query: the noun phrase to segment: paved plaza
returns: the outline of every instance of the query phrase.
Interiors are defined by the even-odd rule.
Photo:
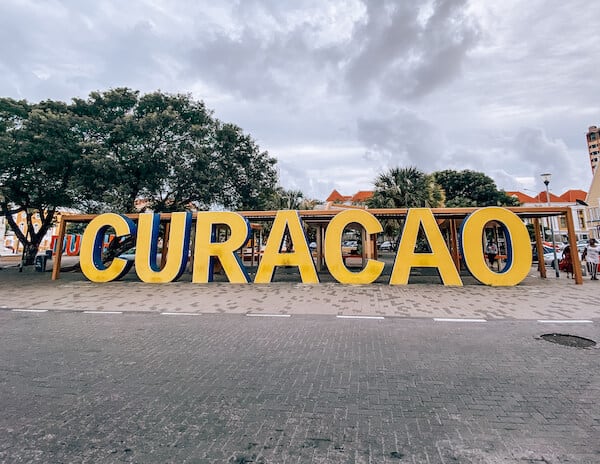
[[[557,279],[550,268],[547,279],[541,279],[534,268],[520,285],[513,287],[490,287],[479,284],[468,274],[462,273],[463,287],[444,287],[437,275],[414,272],[406,286],[387,286],[392,260],[388,260],[385,271],[377,283],[370,285],[339,285],[325,271],[319,274],[322,283],[315,285],[302,284],[297,269],[277,269],[272,284],[229,284],[222,275],[209,284],[192,284],[190,273],[185,273],[179,281],[166,284],[148,284],[140,282],[132,269],[121,281],[100,284],[90,282],[79,272],[62,272],[58,281],[51,281],[49,272],[38,273],[30,267],[20,274],[13,265],[0,270],[0,308],[64,310],[108,310],[154,312],[160,311],[239,314],[254,313],[385,316],[394,317],[448,317],[498,319],[600,319],[600,282],[591,281],[584,277],[583,285],[577,285],[563,274]]]
[[[122,462],[167,463],[581,463],[600,463],[600,352],[598,346],[585,349],[558,345],[539,339],[545,333],[565,333],[600,341],[600,284],[586,280],[582,286],[565,277],[541,279],[534,273],[515,288],[490,288],[466,280],[463,288],[443,287],[430,276],[415,276],[413,285],[393,287],[380,283],[368,286],[344,286],[330,282],[306,286],[283,274],[270,285],[191,284],[187,275],[177,284],[146,285],[131,276],[118,283],[92,284],[77,273],[63,273],[60,280],[51,282],[49,273],[0,269],[0,410],[0,462],[21,463]]]

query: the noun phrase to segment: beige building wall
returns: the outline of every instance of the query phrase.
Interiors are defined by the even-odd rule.
[[[587,210],[591,231],[591,237],[600,238],[600,174],[598,174],[600,170],[596,170],[593,177],[586,199],[588,206]]]
[[[20,253],[23,249],[22,245],[12,231],[8,231],[6,218],[2,217],[0,219],[0,253],[3,254]],[[52,236],[58,234],[58,219],[61,213],[57,213],[55,222],[53,226],[51,226],[40,244],[40,252],[50,248]],[[20,212],[13,216],[16,223],[25,234],[27,230],[26,212]],[[32,217],[33,228],[37,231],[41,225],[41,220],[37,214]]]
[[[592,172],[595,173],[600,157],[600,129],[596,126],[590,126],[586,137],[589,155]]]

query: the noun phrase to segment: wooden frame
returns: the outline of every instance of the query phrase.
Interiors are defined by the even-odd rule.
[[[570,207],[550,207],[506,207],[521,218],[533,219],[535,230],[536,245],[538,249],[540,277],[546,278],[546,271],[543,259],[539,226],[539,218],[566,215],[569,244],[572,250],[577,250],[577,243],[572,215]],[[431,208],[432,212],[437,219],[449,219],[452,258],[459,270],[460,266],[457,226],[457,221],[462,221],[471,213],[481,208]],[[322,247],[323,243],[322,235],[329,221],[343,209],[339,210],[302,210],[298,211],[299,216],[307,223],[317,228],[317,269],[321,270],[323,259]],[[62,254],[62,246],[66,231],[66,223],[88,223],[98,215],[77,214],[73,215],[62,214],[60,220],[57,243],[56,257],[53,265],[52,280],[59,279]],[[369,209],[368,212],[372,214],[378,219],[404,219],[409,211],[406,207],[399,209]],[[243,211],[238,213],[251,221],[273,221],[278,211]],[[579,256],[576,252],[572,254],[574,275],[576,284],[583,284]],[[362,246],[362,253],[363,262],[368,258],[377,256],[377,252],[371,253],[371,247]],[[172,213],[160,213],[160,220],[167,222],[170,218]],[[130,219],[137,221],[139,214],[126,214]],[[370,237],[365,243],[374,242],[374,237]],[[197,219],[197,214],[193,212],[193,221]]]

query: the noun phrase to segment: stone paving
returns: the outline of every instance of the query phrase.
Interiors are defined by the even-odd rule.
[[[318,285],[302,285],[294,271],[277,271],[274,283],[268,285],[192,284],[188,273],[177,283],[154,285],[140,283],[133,273],[121,281],[105,284],[90,283],[78,272],[65,272],[57,282],[49,274],[3,266],[0,277],[0,463],[94,463],[98,462],[275,464],[284,463],[505,463],[600,463],[600,348],[581,349],[559,346],[538,339],[542,333],[569,333],[600,341],[599,283],[586,280],[582,286],[565,277],[540,279],[534,271],[516,288],[492,288],[477,284],[466,275],[463,288],[444,287],[435,276],[415,274],[407,286],[393,287],[381,282],[367,286],[345,286],[326,280]],[[489,323],[433,322],[433,318],[483,318]],[[384,316],[386,320],[346,320],[335,315]],[[291,316],[284,318],[247,317],[243,314],[274,314]],[[572,324],[540,323],[539,319],[589,322]],[[46,313],[22,313],[14,309],[51,310]]]
[[[440,323],[425,319],[343,320],[328,316],[293,316],[289,318],[263,318],[215,314],[176,317],[145,313],[91,314],[66,312],[28,313],[0,312],[0,463],[183,463],[278,464],[357,463],[502,464],[565,463],[596,464],[600,461],[600,350],[565,347],[539,340],[540,333],[557,328],[532,321],[497,321],[484,324]],[[579,335],[598,339],[598,324],[583,324],[573,328]]]
[[[62,272],[59,280],[51,281],[49,272],[37,273],[31,269],[19,274],[14,266],[0,270],[0,308],[72,310],[105,310],[109,307],[121,311],[228,313],[326,314],[367,315],[406,317],[448,317],[498,319],[600,319],[600,281],[590,281],[584,278],[584,285],[576,285],[562,274],[560,279],[549,273],[548,279],[541,279],[533,268],[527,278],[516,287],[495,288],[477,284],[471,276],[463,276],[464,287],[444,287],[438,277],[413,275],[408,286],[390,286],[385,283],[385,275],[379,283],[363,286],[352,286],[335,283],[323,272],[321,276],[322,283],[315,285],[303,285],[294,270],[278,270],[273,283],[266,285],[233,285],[223,281],[206,284],[192,284],[190,274],[185,274],[180,281],[166,284],[146,284],[139,281],[132,271],[122,281],[107,283],[91,283],[79,272]]]

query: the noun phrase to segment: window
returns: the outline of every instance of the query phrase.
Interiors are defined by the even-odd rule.
[[[560,216],[559,219],[559,228],[561,229],[565,229],[567,228],[567,224],[565,216]]]
[[[579,210],[577,213],[578,217],[579,227],[581,229],[585,229],[586,227],[585,221],[584,214],[583,210]]]

